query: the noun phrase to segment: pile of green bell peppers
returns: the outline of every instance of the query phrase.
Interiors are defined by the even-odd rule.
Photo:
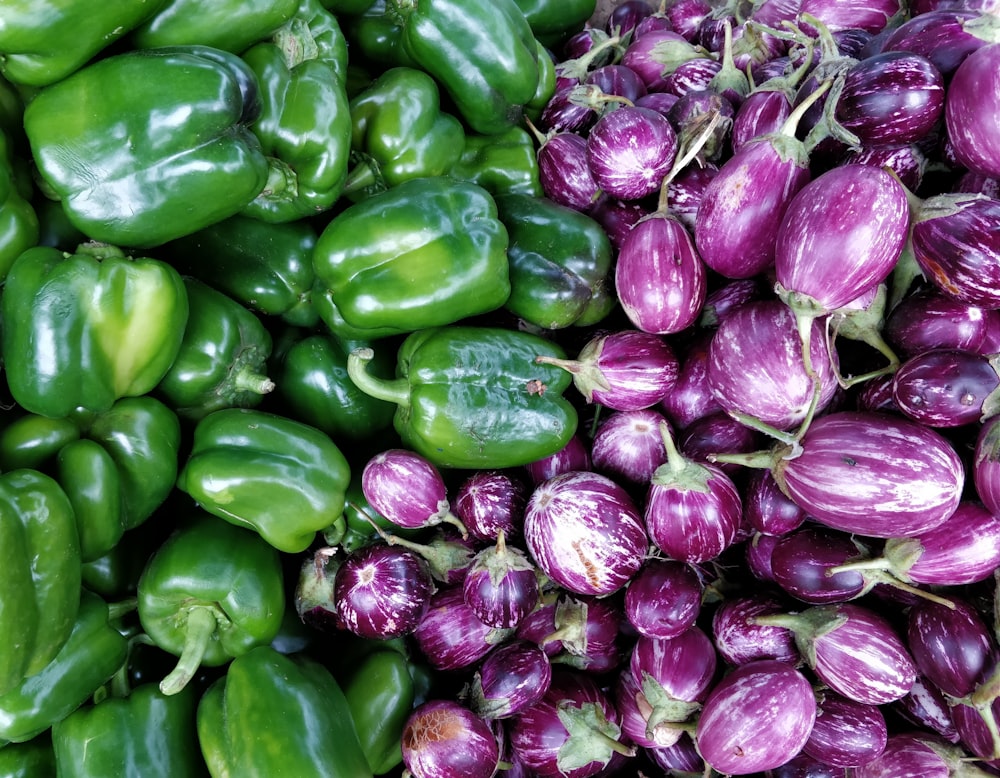
[[[77,776],[386,775],[401,768],[401,728],[430,685],[428,670],[407,641],[368,641],[299,618],[293,605],[297,571],[318,547],[354,550],[394,534],[418,542],[427,538],[376,515],[360,491],[360,472],[371,454],[392,447],[410,447],[456,477],[467,469],[517,467],[556,453],[577,432],[579,402],[566,373],[534,360],[565,355],[575,328],[595,325],[613,312],[611,247],[596,221],[544,199],[531,125],[555,89],[554,54],[594,13],[595,0],[125,0],[98,8],[89,0],[10,0],[0,27],[0,486],[0,774]],[[136,657],[145,651],[159,660],[140,674]]]

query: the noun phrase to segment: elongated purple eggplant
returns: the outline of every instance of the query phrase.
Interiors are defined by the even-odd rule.
[[[983,308],[960,301],[946,294],[933,285],[927,285],[917,289],[906,296],[894,307],[885,320],[883,332],[886,339],[903,359],[935,348],[956,349],[979,353],[987,332],[988,316]]]
[[[992,309],[1000,307],[1000,232],[995,228],[1000,216],[1000,200],[980,195],[954,194],[940,194],[924,200],[914,214],[911,241],[915,258],[926,279],[946,294],[960,301]]]
[[[466,603],[461,585],[440,587],[432,596],[427,610],[413,634],[419,649],[433,668],[440,670],[456,670],[472,666],[487,655],[493,647],[502,643],[515,633],[512,629],[494,628],[482,622]]]
[[[593,472],[577,471],[562,474],[540,484],[531,494],[525,511],[524,536],[528,551],[542,571],[554,581],[570,591],[579,594],[607,595],[623,587],[642,565],[648,541],[643,520],[631,497],[625,489],[607,477]]]
[[[666,459],[666,452],[659,429],[659,423],[667,421],[662,413],[652,408],[618,411],[606,416],[595,431],[591,447],[591,457],[594,468],[612,479],[634,484],[646,485],[655,471]]]
[[[1000,44],[992,43],[981,47],[966,57],[953,74],[947,91],[944,114],[947,131],[956,158],[968,169],[993,177],[1000,177],[1000,148],[997,143],[997,128],[1000,123]]]
[[[472,537],[480,540],[495,541],[500,531],[504,532],[506,539],[515,540],[520,537],[523,517],[528,495],[528,488],[524,479],[510,471],[478,470],[468,475],[459,485],[455,494],[453,509],[455,513],[463,522]]]
[[[499,719],[511,717],[539,701],[548,689],[552,675],[552,668],[547,654],[540,647],[525,640],[511,640],[496,648],[487,656],[474,676],[470,693],[470,708],[485,719]]]
[[[415,708],[406,721],[401,738],[402,757],[408,772],[416,778],[489,778],[496,773],[500,754],[498,740],[486,721],[456,701],[445,699],[433,699],[425,702]]]
[[[542,188],[546,196],[555,202],[582,212],[587,210],[597,198],[600,191],[593,177],[586,155],[586,139],[575,133],[566,131],[548,135],[541,141],[536,155],[539,168],[539,176]]]
[[[627,621],[638,634],[653,638],[665,639],[676,637],[694,625],[700,613],[704,586],[700,578],[691,566],[673,560],[659,559],[649,559],[627,585],[624,600],[624,611]]]
[[[806,512],[780,490],[769,470],[754,470],[747,478],[743,492],[743,522],[759,532],[776,536],[784,535],[798,529],[807,518]]]
[[[815,722],[817,706],[811,685],[804,675],[786,663],[773,660],[757,660],[737,667],[714,686],[705,702],[698,720],[695,738],[699,750],[707,763],[718,772],[729,775],[745,775],[776,768],[798,754],[807,740]]]
[[[835,767],[852,768],[866,763],[879,756],[884,750],[888,737],[888,727],[884,715],[878,706],[855,702],[833,692],[826,691],[820,696],[816,720],[809,738],[803,747],[803,751],[824,763]]]
[[[920,776],[924,778],[951,778],[958,775],[971,777],[991,775],[972,764],[963,763],[964,755],[961,750],[938,739],[921,733],[898,733],[890,736],[882,753],[866,764],[857,767],[854,774],[858,778],[897,778],[901,776]]]
[[[922,352],[906,359],[895,372],[892,389],[894,403],[906,416],[924,425],[937,428],[956,427],[975,423],[996,414],[1000,409],[994,394],[1000,387],[1000,376],[992,359],[971,351],[941,348]]]
[[[992,417],[982,424],[976,437],[972,465],[972,476],[977,495],[987,509],[995,515],[1000,515],[1000,417]]]
[[[940,9],[912,16],[889,33],[882,42],[882,51],[906,51],[916,53],[928,58],[945,78],[949,78],[967,56],[985,44],[984,39],[972,33],[975,25],[969,27],[968,23],[981,17],[976,12],[962,9]]]
[[[664,178],[671,169],[678,152],[678,136],[667,118],[653,110],[632,105],[624,105],[603,115],[588,132],[586,155],[591,173],[598,187],[611,196],[626,200],[637,200],[658,191]]]
[[[995,641],[981,616],[967,601],[953,597],[950,606],[929,601],[920,602],[911,607],[907,615],[907,645],[921,674],[947,695],[958,698],[971,694],[993,668],[998,658],[998,651]]]
[[[787,593],[798,600],[815,605],[842,602],[855,599],[868,592],[872,585],[859,570],[836,571],[837,568],[865,556],[866,549],[849,534],[821,526],[808,525],[778,538],[771,553],[771,569],[775,582]]]
[[[899,0],[802,0],[799,9],[801,14],[807,14],[817,19],[832,32],[850,29],[860,29],[873,33],[877,33],[886,28],[890,21],[904,13],[904,4]]]
[[[756,592],[724,600],[715,611],[712,618],[713,641],[721,657],[731,665],[740,665],[763,659],[770,659],[796,665],[801,659],[792,634],[786,628],[759,624],[754,620],[759,616],[783,614],[789,603],[770,593]]]
[[[452,514],[445,483],[440,473],[434,465],[419,454],[406,449],[388,449],[377,454],[367,461],[361,474],[361,485],[365,498],[378,513],[393,523],[405,528],[422,528],[446,522],[454,524],[463,534],[467,532],[459,519]]]
[[[840,411],[816,418],[801,440],[801,453],[788,459],[780,458],[771,471],[784,491],[816,520],[835,529],[880,538],[914,536],[940,525],[953,514],[961,498],[965,480],[964,465],[950,442],[933,430],[910,420],[872,412]]]
[[[787,120],[792,111],[791,100],[784,90],[776,89],[759,89],[751,92],[739,107],[734,115],[730,139],[732,149],[734,153],[750,141],[780,130]]]

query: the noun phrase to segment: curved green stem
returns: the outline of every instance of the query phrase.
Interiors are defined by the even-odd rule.
[[[275,383],[267,376],[259,373],[246,366],[236,372],[233,379],[233,387],[238,392],[248,392],[260,395],[268,394],[275,389]]]
[[[409,389],[408,382],[404,379],[385,380],[377,378],[368,373],[366,366],[374,357],[374,351],[370,348],[366,347],[353,350],[348,356],[347,363],[348,375],[358,388],[373,397],[397,404],[404,407],[409,407]]]
[[[185,639],[177,665],[160,683],[161,692],[166,695],[176,694],[183,690],[198,671],[203,657],[218,627],[218,616],[214,607],[202,605],[193,607],[188,613],[185,623]]]

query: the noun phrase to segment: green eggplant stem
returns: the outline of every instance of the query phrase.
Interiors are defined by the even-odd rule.
[[[185,638],[181,655],[176,666],[160,683],[160,691],[166,695],[173,695],[182,691],[198,671],[203,656],[218,626],[217,616],[214,607],[201,605],[193,607],[188,613],[185,626]]]
[[[348,375],[357,387],[374,398],[397,404],[405,408],[409,406],[409,389],[405,379],[386,380],[378,379],[367,372],[366,366],[374,357],[374,350],[366,347],[353,350],[348,356],[347,363]]]
[[[665,447],[667,458],[667,462],[672,472],[677,473],[681,472],[687,466],[687,460],[678,450],[675,444],[668,424],[661,421],[658,426]]]

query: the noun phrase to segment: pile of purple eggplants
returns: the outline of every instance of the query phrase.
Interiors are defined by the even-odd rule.
[[[328,563],[303,568],[329,577],[326,598],[299,598],[300,612],[367,639],[400,639],[433,670],[435,681],[413,712],[400,744],[408,773],[416,778],[627,775],[896,778],[1000,775],[1000,52],[1000,4],[994,0],[772,0],[735,2],[625,0],[602,27],[588,26],[557,52],[557,93],[533,125],[545,195],[603,224],[616,252],[615,283],[620,309],[572,360],[562,360],[591,416],[564,450],[518,470],[443,472],[411,450],[389,449],[370,458],[361,480],[367,509],[397,527],[432,532],[431,542],[415,542],[381,529],[382,541],[348,553],[323,548]]]

